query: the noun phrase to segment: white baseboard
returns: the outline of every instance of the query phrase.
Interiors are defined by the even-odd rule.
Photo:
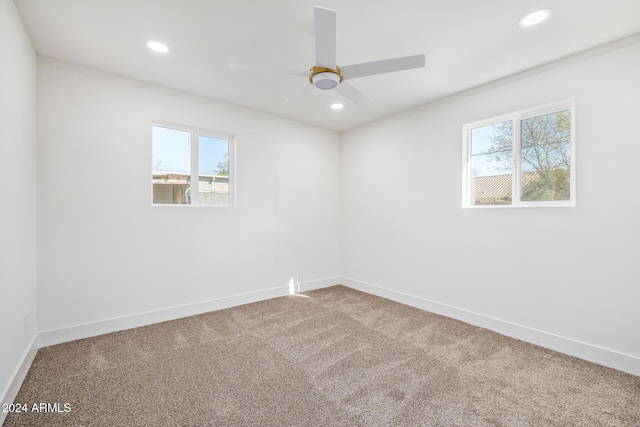
[[[184,305],[108,319],[51,330],[40,331],[38,335],[38,348],[45,347],[71,341],[148,325],[223,309],[291,294],[335,285],[340,282],[339,277],[334,277],[263,290]]]
[[[504,335],[560,352],[635,375],[640,377],[640,357],[626,354],[533,328],[451,306],[378,286],[343,277],[340,284],[348,287],[395,301],[427,311],[460,320],[464,322],[500,333]]]
[[[295,288],[295,293],[305,292],[337,285],[341,284],[341,277],[331,277],[329,278],[321,279],[313,281],[308,282],[298,283]]]
[[[19,365],[15,370],[10,378],[10,382],[0,396],[0,403],[12,403],[17,395],[35,357],[37,352],[37,335],[34,335],[30,343],[23,356]],[[0,425],[2,425],[8,413],[2,412],[0,409]]]

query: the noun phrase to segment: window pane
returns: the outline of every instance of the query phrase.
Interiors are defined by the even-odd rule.
[[[153,126],[153,170],[152,174],[153,190],[153,204],[188,204],[190,200],[190,182],[191,160],[190,133],[173,129]]]
[[[571,110],[566,110],[550,114],[529,118],[521,121],[521,201],[547,201],[570,200],[571,131]]]
[[[512,162],[513,152],[512,121],[503,122],[477,128],[471,129],[470,160],[471,181],[470,196],[472,205],[510,205],[512,198]]]
[[[198,136],[198,158],[199,168],[198,191],[198,202],[201,204],[227,204],[229,200],[229,143],[227,140],[204,136]]]

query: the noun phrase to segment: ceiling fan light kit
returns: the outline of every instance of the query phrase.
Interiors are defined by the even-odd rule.
[[[309,79],[310,83],[314,85],[318,88],[323,90],[327,90],[335,88],[339,84],[343,82],[343,76],[340,68],[336,66],[335,70],[328,68],[315,66],[310,69]]]

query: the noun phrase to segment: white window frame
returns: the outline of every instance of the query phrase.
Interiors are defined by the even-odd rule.
[[[205,204],[198,202],[198,197],[191,197],[191,204],[162,204],[153,202],[153,188],[151,192],[151,202],[153,206],[162,206],[167,207],[171,206],[190,207],[228,208],[236,206],[236,138],[234,134],[219,131],[215,131],[197,127],[158,120],[153,120],[150,127],[151,133],[151,148],[152,154],[149,159],[153,159],[153,127],[161,127],[190,133],[191,149],[191,169],[190,184],[191,194],[197,194],[197,186],[199,178],[199,170],[198,153],[199,155],[198,138],[199,136],[215,138],[228,141],[229,168],[228,175],[229,179],[228,186],[228,203]],[[150,168],[153,173],[153,160]]]
[[[576,175],[575,124],[575,98],[561,101],[471,123],[463,125],[463,139],[462,208],[482,208],[545,207],[574,207],[576,203]],[[571,110],[571,135],[570,148],[571,152],[570,169],[570,199],[553,201],[521,201],[521,144],[520,125],[521,121],[533,117],[559,112],[566,110]],[[512,199],[510,205],[475,205],[471,204],[472,191],[471,186],[471,130],[501,122],[511,121],[513,130],[512,165]]]

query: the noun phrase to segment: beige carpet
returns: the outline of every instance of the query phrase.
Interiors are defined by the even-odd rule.
[[[23,403],[59,403],[61,411],[69,403],[71,412],[9,414],[4,426],[547,426],[640,426],[640,378],[499,335],[489,331],[340,286],[300,294],[40,349],[15,402]]]

